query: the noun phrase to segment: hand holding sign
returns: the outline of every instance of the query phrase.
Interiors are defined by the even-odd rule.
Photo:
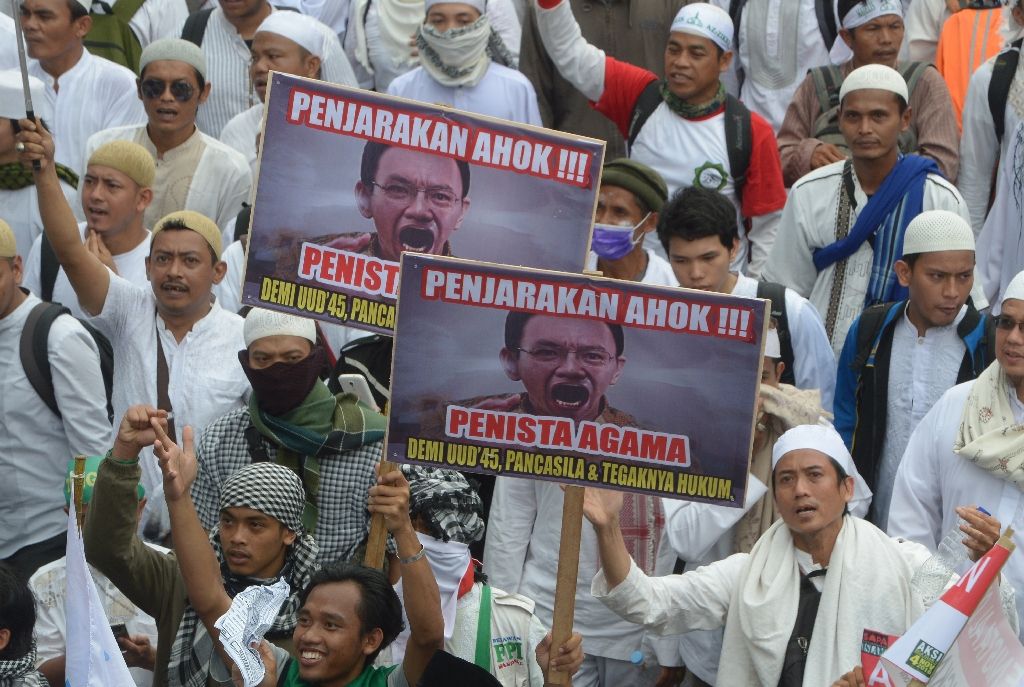
[[[845,674],[833,683],[832,687],[866,687],[866,684],[861,666],[857,666],[852,670]]]

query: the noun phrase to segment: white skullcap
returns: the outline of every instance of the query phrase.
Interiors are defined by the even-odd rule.
[[[197,70],[205,81],[207,77],[207,70],[205,56],[201,48],[192,42],[178,38],[166,38],[152,42],[143,49],[140,59],[139,68],[139,74],[152,62],[166,60],[184,62]]]
[[[478,10],[481,14],[485,13],[486,4],[485,0],[425,0],[425,13],[430,11],[431,7],[437,4],[455,3],[468,5]]]
[[[682,7],[675,16],[670,28],[670,32],[679,32],[702,36],[711,40],[726,52],[731,50],[734,32],[733,23],[727,11],[707,3],[693,3]]]
[[[828,425],[815,424],[797,426],[787,431],[776,441],[772,451],[772,470],[788,452],[801,449],[812,449],[820,452],[833,459],[842,466],[847,475],[853,475],[855,471],[852,458],[841,437],[833,427]]]
[[[917,215],[908,225],[904,235],[903,250],[904,256],[922,253],[963,250],[975,251],[974,234],[970,224],[955,212],[944,210],[928,210]]]
[[[842,19],[841,25],[845,30],[854,29],[867,23],[881,16],[890,15],[896,15],[903,16],[903,9],[901,0],[865,0],[855,5]]]
[[[1003,301],[1013,299],[1024,300],[1024,270],[1015,276],[1008,285],[1003,295]]]
[[[872,89],[889,91],[901,97],[905,103],[909,101],[907,84],[902,75],[894,69],[880,64],[868,64],[854,70],[844,79],[840,91],[840,103],[851,92],[858,90],[868,90]]]
[[[245,346],[248,348],[255,341],[262,338],[279,335],[301,337],[316,345],[316,328],[313,320],[284,313],[261,308],[253,308],[246,316],[243,330]]]
[[[777,328],[769,328],[768,333],[765,339],[764,357],[774,358],[777,359],[781,358],[781,346]]]
[[[24,119],[26,115],[22,78],[19,70],[2,70],[0,74],[0,117],[11,119]],[[34,76],[28,76],[29,86],[36,116],[45,120],[49,119],[50,112],[43,82]]]
[[[313,55],[323,58],[324,50],[324,37],[318,26],[319,22],[310,16],[291,11],[282,11],[278,10],[271,13],[258,27],[256,33],[265,32],[277,34],[294,42]]]

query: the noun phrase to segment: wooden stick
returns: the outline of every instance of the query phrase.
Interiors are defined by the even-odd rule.
[[[382,570],[386,551],[386,545],[387,531],[383,516],[379,514],[373,514],[371,518],[371,525],[364,557],[364,565]],[[386,460],[381,460],[379,474],[382,476],[394,470],[398,469],[396,464]]]
[[[584,487],[579,486],[566,486],[564,492],[564,500],[554,605],[550,658],[558,656],[558,649],[571,637],[573,626],[583,514]],[[571,676],[561,671],[551,671],[548,677],[548,683],[561,685],[566,683]]]
[[[84,523],[84,509],[83,500],[85,469],[86,457],[83,455],[76,455],[74,462],[74,472],[72,476],[73,490],[73,495],[75,507],[77,524],[79,532],[82,531]]]

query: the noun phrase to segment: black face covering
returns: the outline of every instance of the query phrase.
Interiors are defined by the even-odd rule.
[[[298,407],[307,397],[318,379],[324,365],[325,355],[321,346],[315,346],[307,357],[295,363],[278,362],[266,368],[255,369],[250,366],[248,350],[239,351],[238,357],[245,373],[250,382],[260,409],[272,416],[281,417]]]

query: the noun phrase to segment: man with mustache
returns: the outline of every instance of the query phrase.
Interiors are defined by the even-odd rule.
[[[242,318],[221,308],[211,295],[212,286],[222,279],[227,268],[221,258],[221,231],[209,218],[189,210],[169,214],[154,225],[145,264],[150,287],[139,286],[110,271],[83,243],[75,218],[60,189],[53,162],[53,138],[35,122],[25,119],[20,122],[21,161],[28,167],[37,160],[41,169],[33,171],[46,235],[83,309],[112,344],[116,368],[112,397],[115,417],[123,416],[130,404],[144,402],[173,414],[171,424],[180,427],[191,425],[198,435],[214,419],[244,404],[249,394],[249,383],[237,363],[236,352],[243,347]],[[158,540],[167,534],[168,526],[160,473],[151,455],[141,461],[143,484],[150,496],[143,522],[148,538]]]

